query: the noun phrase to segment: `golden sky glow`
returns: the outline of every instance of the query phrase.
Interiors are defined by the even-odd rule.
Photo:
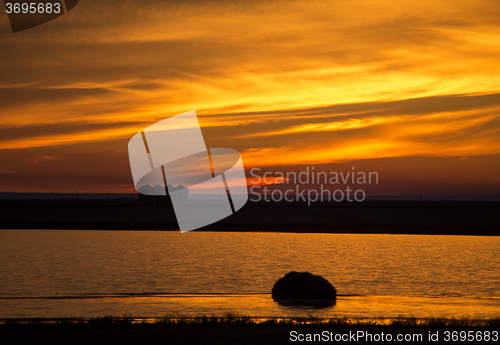
[[[437,0],[412,3],[397,1],[212,1],[89,1],[82,2],[68,14],[41,26],[12,35],[5,15],[0,15],[0,161],[0,191],[134,191],[127,156],[127,140],[143,128],[169,116],[196,109],[208,147],[231,147],[240,151],[246,168],[283,166],[293,170],[308,164],[358,164],[362,159],[368,170],[381,169],[378,162],[370,169],[367,160],[400,159],[407,172],[418,170],[423,164],[402,158],[413,157],[442,160],[444,171],[455,172],[456,166],[447,159],[455,159],[467,169],[471,157],[490,156],[473,169],[476,175],[499,176],[500,133],[500,3],[496,0]],[[431,192],[448,177],[424,169],[421,175],[407,174],[409,180],[425,183],[425,191]],[[480,187],[466,186],[461,191],[500,191],[500,178],[481,178]],[[453,173],[455,186],[475,184],[464,174]],[[391,193],[418,193],[402,184]],[[386,169],[386,180],[395,179],[397,168]]]

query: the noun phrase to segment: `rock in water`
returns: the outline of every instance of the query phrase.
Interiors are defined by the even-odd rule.
[[[272,299],[279,303],[286,305],[306,305],[327,306],[335,304],[336,298],[336,290],[333,285],[324,278],[318,275],[314,275],[308,272],[289,272],[275,283],[272,290]]]

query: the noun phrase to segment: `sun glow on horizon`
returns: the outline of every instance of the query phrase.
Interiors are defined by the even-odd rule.
[[[494,1],[451,0],[425,1],[410,5],[391,0],[374,3],[358,1],[333,2],[313,1],[308,3],[279,1],[231,4],[207,3],[157,4],[153,12],[145,2],[122,1],[118,11],[115,3],[83,5],[63,18],[19,35],[3,34],[1,42],[3,70],[0,91],[1,118],[0,123],[0,154],[10,167],[4,171],[28,172],[27,162],[37,162],[38,168],[45,167],[47,176],[77,151],[84,155],[100,155],[96,162],[106,159],[127,180],[125,144],[133,134],[159,120],[196,109],[206,141],[213,147],[232,147],[240,151],[246,166],[323,164],[370,159],[408,157],[468,157],[500,154],[500,25],[495,14],[500,5]],[[76,163],[65,173],[75,177],[98,167],[97,163]],[[96,179],[92,188],[105,188]],[[107,16],[94,15],[105,7]],[[113,152],[121,152],[114,162],[111,158]],[[111,189],[127,183],[117,181]],[[63,157],[53,161],[42,157]],[[132,9],[137,16],[126,16]]]

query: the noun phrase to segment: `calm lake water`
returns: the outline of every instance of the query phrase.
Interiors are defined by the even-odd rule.
[[[222,314],[229,312],[254,316],[383,317],[411,316],[420,317],[485,317],[500,316],[500,237],[404,235],[242,233],[125,231],[27,230],[0,230],[0,318],[21,317],[35,317],[92,316],[131,313],[135,316],[153,317],[176,313],[181,315]],[[323,309],[281,307],[271,299],[270,292],[275,281],[291,270],[312,272],[323,276],[336,287],[339,297],[335,307]]]

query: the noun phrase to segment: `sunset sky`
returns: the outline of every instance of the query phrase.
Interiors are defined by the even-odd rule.
[[[358,170],[379,172],[380,184],[372,194],[440,194],[471,195],[500,194],[500,4],[499,0],[365,1],[208,1],[196,0],[180,1],[82,0],[71,12],[47,24],[14,34],[1,4],[0,34],[0,192],[134,192],[126,143],[135,133],[164,118],[196,109],[208,147],[228,147],[240,151],[246,169],[301,171],[308,164],[325,171]]]

